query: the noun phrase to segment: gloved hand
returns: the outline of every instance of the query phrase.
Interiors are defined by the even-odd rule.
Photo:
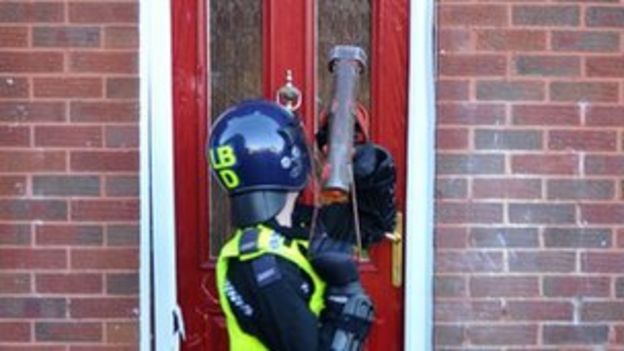
[[[383,239],[385,233],[394,231],[397,211],[395,198],[396,168],[391,154],[381,146],[371,143],[366,143],[356,147],[356,151],[354,159],[354,174],[358,209],[363,245],[367,246]]]
[[[353,255],[353,245],[348,242],[340,240],[328,235],[321,226],[318,233],[313,236],[308,249],[308,258],[311,264],[317,273],[328,286],[344,286],[353,282],[359,281],[359,275]]]
[[[354,175],[362,244],[366,247],[383,239],[385,233],[394,231],[396,216],[395,188],[396,178],[396,170],[392,156],[382,147],[372,143],[357,145],[353,163]],[[352,210],[353,204],[348,203],[325,205],[320,210],[320,220],[324,225],[328,233],[333,237],[355,243],[356,241]]]

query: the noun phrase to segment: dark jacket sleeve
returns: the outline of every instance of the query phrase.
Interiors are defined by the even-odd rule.
[[[233,312],[243,330],[258,337],[270,351],[317,351],[319,334],[317,317],[309,310],[308,303],[313,285],[301,270],[292,263],[274,255],[279,273],[279,278],[263,286],[259,286],[252,265],[252,261],[232,261],[227,274],[228,280],[240,295],[243,301],[242,306],[249,305],[253,311],[251,315],[242,308],[237,307],[230,301]]]

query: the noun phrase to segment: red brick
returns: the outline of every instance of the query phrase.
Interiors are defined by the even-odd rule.
[[[102,80],[99,78],[34,78],[34,91],[35,97],[60,98],[94,98],[102,96]]]
[[[76,200],[71,202],[71,219],[77,221],[123,221],[138,220],[139,204],[137,200]]]
[[[581,214],[581,220],[590,224],[620,224],[624,223],[624,205],[614,204],[580,204]]]
[[[76,26],[60,27],[54,26],[56,27],[34,27],[32,36],[33,46],[36,47],[100,47],[100,29],[97,27],[80,27]]]
[[[48,246],[100,246],[103,242],[103,230],[101,226],[93,225],[86,225],[64,224],[59,225],[45,224],[36,226],[36,239],[37,245]]]
[[[467,327],[467,338],[475,345],[532,345],[537,344],[537,334],[538,336],[537,326],[527,325],[507,325],[503,326],[497,325],[482,325],[476,326],[472,325]]]
[[[621,298],[624,297],[624,278],[617,278],[615,284],[615,295],[617,298]]]
[[[573,305],[569,302],[545,301],[512,301],[508,304],[509,318],[515,321],[571,321],[573,317]]]
[[[438,19],[440,27],[451,26],[506,26],[509,21],[507,13],[507,7],[499,5],[447,5],[439,7],[439,11]]]
[[[105,28],[105,46],[108,48],[122,48],[137,49],[139,45],[139,37],[138,28],[134,26],[113,26]]]
[[[546,228],[543,235],[544,239],[544,246],[547,248],[555,247],[560,248],[608,248],[612,246],[612,234],[610,230],[597,228]]]
[[[129,345],[124,345],[104,346],[100,346],[103,344],[78,344],[81,346],[72,345],[69,350],[72,351],[139,351],[139,344]]]
[[[96,127],[74,126],[39,126],[35,127],[35,145],[43,147],[101,147],[103,144],[102,128]]]
[[[442,28],[438,30],[438,49],[441,54],[448,52],[455,52],[470,51],[471,49],[470,32],[466,30],[462,29],[446,29]]]
[[[575,297],[579,296],[588,297],[609,297],[610,293],[610,279],[605,277],[592,277],[554,276],[545,276],[543,283],[543,289],[545,297]]]
[[[610,302],[584,302],[583,307],[581,314],[581,319],[584,321],[596,321],[600,322],[611,321],[615,321],[619,322],[622,321],[622,316],[624,316],[624,302],[608,301]]]
[[[0,3],[0,22],[61,22],[64,18],[64,7],[63,3],[43,2],[36,2],[32,3],[28,2],[16,2],[6,2]]]
[[[468,129],[442,129],[440,128],[436,130],[436,149],[467,149],[469,145],[468,134]]]
[[[587,155],[585,161],[585,173],[591,175],[620,175],[624,174],[624,157],[620,156],[610,155]]]
[[[89,322],[80,321],[82,322],[35,322],[35,337],[37,341],[52,342],[76,342],[99,341],[103,340],[103,328],[101,323]]]
[[[55,269],[62,269],[67,267],[67,256],[65,250],[59,249],[32,249],[13,248],[9,249],[0,249],[0,269],[38,269],[42,270]]]
[[[513,6],[512,9],[513,12],[512,19],[514,25],[545,26],[551,27],[558,26],[578,26],[580,23],[580,10],[578,6]]]
[[[70,55],[70,70],[74,72],[103,73],[136,73],[138,68],[138,55],[134,52],[77,52]]]
[[[63,54],[61,53],[45,52],[0,52],[0,72],[17,73],[39,73],[62,72],[64,63]]]
[[[70,163],[72,171],[104,171],[108,172],[121,171],[138,171],[139,156],[138,151],[76,151],[70,153]]]
[[[138,177],[134,176],[110,176],[106,178],[106,184],[105,191],[107,196],[114,196],[125,197],[132,196],[136,197],[139,196],[139,181]]]
[[[549,149],[560,150],[585,151],[615,151],[617,148],[617,136],[616,132],[606,131],[593,131],[587,130],[583,131],[571,130],[551,130],[548,134],[549,141],[548,145]]]
[[[624,342],[624,326],[616,326],[615,329],[616,336],[615,338],[615,342],[619,344],[623,344]]]
[[[440,55],[439,58],[440,74],[443,76],[498,76],[505,75],[507,68],[506,57],[502,55],[465,54],[455,54],[453,55]]]
[[[483,298],[520,297],[535,297],[539,295],[539,279],[536,277],[526,277],[482,276],[475,276],[470,278],[470,297]]]
[[[138,250],[134,249],[116,248],[110,248],[108,249],[72,249],[71,256],[71,267],[75,269],[138,269]]]
[[[0,220],[67,220],[67,205],[66,201],[54,200],[7,199],[0,199]]]
[[[120,343],[137,344],[139,340],[139,328],[138,323],[134,322],[111,322],[106,324],[106,341],[110,343]]]
[[[70,22],[83,23],[136,23],[138,20],[138,4],[127,2],[104,2],[100,3],[69,3],[69,18]]]
[[[67,305],[64,298],[22,298],[0,297],[0,318],[64,318],[66,314]]]
[[[554,51],[575,52],[618,52],[620,47],[620,38],[618,33],[614,32],[601,32],[579,31],[553,31],[551,39],[551,46]]]
[[[436,350],[441,346],[459,346],[464,343],[464,339],[465,329],[463,326],[451,325],[435,325],[434,330],[434,346]]]
[[[605,325],[545,325],[543,328],[543,339],[545,344],[552,345],[569,344],[567,345],[582,344],[592,345],[597,344],[604,344],[608,341],[609,328]]]
[[[515,198],[520,199],[537,198],[541,198],[541,184],[540,180],[534,179],[508,179],[486,178],[479,179],[474,179],[473,183],[472,192],[474,198]]]
[[[434,244],[436,248],[440,249],[449,248],[465,248],[467,245],[467,234],[465,228],[449,227],[437,226],[435,230],[434,240]]]
[[[105,129],[105,134],[106,146],[110,148],[135,148],[139,146],[139,128],[135,124],[130,126],[107,126]]]
[[[542,132],[534,130],[511,130],[489,129],[476,129],[474,132],[474,140],[475,148],[479,150],[525,150],[542,149]]]
[[[552,82],[550,86],[550,95],[552,100],[557,101],[574,101],[597,102],[617,102],[619,98],[619,86],[617,83],[603,82],[586,82],[582,83],[566,82]]]
[[[41,293],[64,294],[97,294],[103,292],[103,279],[101,274],[81,273],[72,273],[68,274],[36,274],[36,292]]]
[[[17,78],[6,76],[0,76],[0,98],[27,98],[29,95],[29,84],[27,78]]]
[[[27,185],[27,181],[25,177],[21,176],[0,176],[0,196],[17,196],[25,194]]]
[[[492,30],[483,30],[477,31],[477,49],[482,50],[511,51],[540,51],[546,48],[546,31],[524,30],[512,30],[494,29]]]
[[[30,327],[30,323],[26,322],[17,322],[0,322],[0,339],[4,342],[26,342],[30,341],[30,336],[31,332]]]
[[[583,272],[596,273],[615,273],[613,274],[621,273],[624,269],[624,254],[617,252],[586,252],[581,254],[581,266]]]
[[[577,174],[579,171],[579,160],[577,155],[554,155],[532,154],[513,155],[511,161],[512,173],[517,174]]]
[[[443,179],[437,178],[435,184],[435,195],[436,199],[457,199],[466,198],[467,192],[467,183],[466,179],[455,178],[449,179]]]
[[[29,293],[31,290],[31,279],[30,274],[26,273],[0,273],[0,294],[16,294]]]
[[[624,77],[624,57],[588,57],[586,60],[586,68],[587,76],[592,77],[605,77],[607,78]]]
[[[438,202],[436,205],[436,219],[437,223],[498,223],[502,221],[502,207],[500,204],[488,203],[474,203],[470,202],[464,203],[452,203]]]
[[[569,125],[571,126],[580,124],[580,112],[578,106],[552,105],[514,105],[512,108],[512,119],[514,124],[521,125],[555,126],[562,125]]]
[[[139,108],[138,103],[134,102],[71,102],[70,117],[72,122],[99,123],[106,123],[110,122],[114,123],[123,122],[138,122],[138,112]]]
[[[500,301],[495,300],[481,301],[441,301],[436,302],[435,315],[434,319],[438,322],[452,322],[454,323],[480,321],[495,321],[500,319],[504,313]]]
[[[523,76],[528,75],[540,77],[560,76],[571,77],[580,76],[581,71],[580,58],[571,56],[517,56],[515,59],[515,63],[516,73]]]
[[[509,253],[509,270],[512,272],[523,272],[546,273],[551,272],[566,273],[575,271],[576,261],[576,256],[574,252],[554,251],[517,251]]]
[[[624,127],[624,107],[620,106],[592,106],[586,110],[586,121],[585,121],[588,126]]]
[[[436,298],[453,297],[462,297],[466,296],[466,278],[459,276],[435,276],[434,289]]]
[[[544,82],[532,81],[478,81],[476,86],[477,92],[477,99],[487,101],[501,100],[504,101],[539,101],[544,100],[545,94]]]
[[[4,126],[0,125],[0,147],[28,147],[30,144],[30,128],[21,126]]]
[[[615,194],[615,186],[613,181],[605,180],[549,180],[547,183],[547,195],[549,199],[576,199],[581,200],[585,199],[604,200],[612,199]]]
[[[32,344],[22,344],[25,346],[19,346],[19,344],[13,344],[10,346],[1,346],[0,351],[67,351],[66,346],[40,346]]]
[[[482,155],[472,154],[468,155],[458,154],[437,154],[437,171],[439,175],[448,174],[500,174],[504,172],[504,156],[497,154]]]
[[[74,298],[70,300],[70,314],[72,318],[94,318],[98,319],[121,318],[136,318],[138,315],[139,300],[135,298]]]
[[[441,273],[465,273],[488,272],[502,272],[504,264],[502,254],[495,252],[468,251],[454,252],[447,252],[441,251],[437,253],[435,263],[436,272]]]
[[[586,22],[589,27],[611,27],[620,28],[624,27],[624,8],[618,7],[614,7],[596,6],[594,7],[588,7],[586,14]]]
[[[33,195],[56,196],[96,196],[100,195],[100,181],[98,176],[33,176]]]
[[[64,103],[60,102],[4,102],[0,101],[0,122],[61,122],[65,120],[66,111]]]
[[[7,246],[19,246],[30,245],[31,239],[30,226],[26,224],[0,224],[0,246],[6,245]]]
[[[450,100],[448,101],[461,100],[469,100],[469,81],[463,80],[449,80],[441,79],[436,82],[436,99],[439,101]]]
[[[575,223],[576,219],[576,213],[574,205],[564,204],[540,203],[513,203],[509,205],[509,219],[511,223],[541,223],[545,224],[562,223]]]
[[[135,273],[123,273],[119,274],[106,274],[106,290],[107,294],[112,295],[137,295],[139,292],[139,275]]]
[[[24,26],[25,27],[8,27],[4,26],[0,28],[0,47],[4,48],[7,47],[26,47],[28,44],[28,28]]]
[[[134,77],[129,78],[125,77],[114,77],[106,79],[106,97],[108,98],[135,99],[139,97],[139,82],[138,78]]]
[[[107,231],[106,242],[108,246],[125,246],[138,247],[139,243],[139,225],[107,225]]]
[[[449,104],[439,104],[437,110],[437,123],[442,124],[478,125],[489,125],[496,124],[496,125],[505,123],[505,109],[504,105],[463,103],[453,104],[447,103]]]
[[[539,247],[539,240],[538,233],[536,228],[521,228],[499,227],[474,227],[470,229],[469,242],[472,247],[483,248],[522,248]]]

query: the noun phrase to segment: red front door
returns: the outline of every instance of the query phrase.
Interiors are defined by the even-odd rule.
[[[325,66],[327,49],[336,44],[356,44],[364,47],[369,54],[369,70],[363,78],[360,99],[368,106],[371,117],[371,133],[373,140],[389,149],[397,161],[398,171],[397,197],[400,209],[404,208],[407,84],[408,0],[218,0],[172,1],[173,17],[174,107],[178,299],[182,309],[186,330],[183,350],[227,350],[227,337],[224,320],[219,308],[215,283],[215,258],[229,231],[226,200],[210,182],[204,151],[204,145],[211,122],[215,116],[227,106],[243,99],[263,96],[272,100],[277,90],[283,85],[286,70],[292,70],[295,84],[302,92],[303,103],[298,111],[304,119],[308,135],[313,136],[318,110],[328,95],[329,78]],[[401,350],[403,342],[403,289],[392,284],[392,243],[384,242],[371,250],[369,259],[360,264],[364,285],[375,301],[377,317],[369,343],[369,350]]]

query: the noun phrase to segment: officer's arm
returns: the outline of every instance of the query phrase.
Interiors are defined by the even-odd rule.
[[[254,320],[251,324],[255,330],[255,334],[266,346],[270,351],[318,351],[318,319],[308,308],[304,290],[312,288],[310,283],[303,279],[298,268],[292,264],[272,255],[264,255],[254,261],[236,264],[231,267],[229,276],[233,278],[233,282],[244,290],[250,289],[253,293],[248,298],[250,304],[254,310]],[[276,264],[277,270],[274,276],[270,276],[261,282],[257,280],[258,265],[266,267],[268,265]],[[239,315],[234,311],[239,321],[245,317]],[[257,267],[254,273],[254,263]]]

